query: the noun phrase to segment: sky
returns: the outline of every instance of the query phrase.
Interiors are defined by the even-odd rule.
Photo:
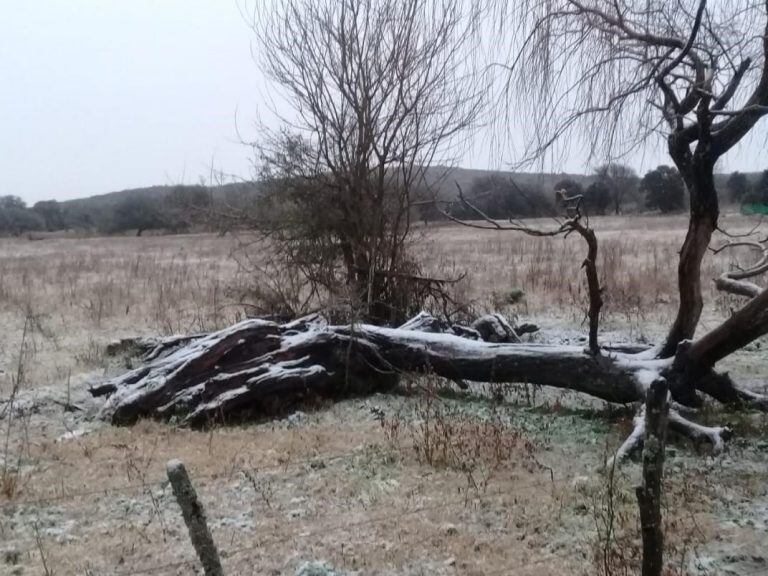
[[[31,204],[44,199],[64,200],[142,186],[196,182],[210,175],[211,168],[245,178],[250,175],[250,149],[241,142],[257,137],[257,121],[270,126],[276,122],[269,112],[272,91],[253,59],[251,51],[252,32],[242,15],[237,0],[4,0],[0,28],[0,195],[15,194]],[[504,161],[489,153],[482,130],[460,162],[464,167],[504,169]],[[747,144],[720,168],[751,170],[768,163],[768,156],[761,142]],[[640,171],[664,161],[662,144],[629,161]],[[590,169],[576,151],[566,162],[542,168],[554,171],[582,172]]]
[[[252,135],[264,82],[250,53],[251,33],[233,0],[56,0],[4,1],[0,34],[0,194],[17,194],[29,203],[48,198],[68,199],[139,186],[196,182],[200,176],[208,176],[212,162],[218,169],[245,176],[249,173],[249,150],[239,141]]]

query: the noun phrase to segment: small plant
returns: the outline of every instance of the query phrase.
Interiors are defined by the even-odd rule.
[[[596,574],[600,576],[632,576],[640,574],[642,561],[641,529],[634,486],[627,473],[610,464],[605,464],[603,476],[595,482],[581,487],[579,491],[588,497],[595,528],[595,537],[592,543],[592,560]],[[696,522],[696,515],[691,509],[702,502],[702,486],[693,484],[705,479],[692,480],[686,474],[665,480],[663,492],[663,520],[665,539],[665,553],[666,563],[663,576],[686,576],[690,573],[687,568],[691,553],[695,553],[697,542],[707,539]]]
[[[479,491],[485,491],[494,474],[506,463],[519,463],[531,467],[536,466],[534,445],[516,429],[503,422],[499,415],[494,411],[487,417],[470,414],[458,407],[451,405],[439,395],[439,385],[434,378],[427,377],[415,404],[413,420],[404,420],[400,414],[391,419],[380,417],[382,428],[389,443],[398,447],[402,430],[406,431],[417,459],[421,463],[437,468],[454,470],[464,474],[469,488]]]
[[[596,539],[593,545],[593,560],[598,576],[627,576],[635,573],[641,557],[641,547],[639,539],[639,525],[634,497],[629,487],[628,478],[618,472],[614,464],[606,467],[604,480],[592,494],[592,513],[596,531]]]
[[[241,471],[242,475],[247,479],[253,489],[255,494],[257,494],[269,510],[273,510],[272,502],[275,490],[273,481],[269,478],[263,477],[258,477],[257,471],[246,468]]]
[[[519,288],[512,288],[506,291],[492,293],[491,301],[495,309],[500,309],[506,306],[513,306],[522,302],[525,297],[525,292]]]
[[[10,397],[0,414],[0,417],[6,416],[7,420],[2,455],[2,467],[0,471],[0,493],[8,499],[12,498],[19,492],[22,470],[23,453],[28,446],[28,419],[22,415],[16,421],[16,400],[19,392],[25,381],[25,358],[28,332],[32,315],[31,311],[27,311],[25,319],[15,374],[12,379],[12,387]],[[12,440],[17,422],[19,430],[17,452],[15,456],[11,453],[12,445]]]
[[[33,526],[35,535],[35,542],[39,552],[44,574],[46,576],[53,576],[53,572],[48,565],[48,561],[44,547],[42,539],[37,522],[35,522]]]

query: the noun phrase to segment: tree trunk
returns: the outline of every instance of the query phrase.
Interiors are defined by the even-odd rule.
[[[114,423],[130,423],[141,417],[174,418],[188,424],[199,425],[222,418],[228,419],[255,413],[268,414],[313,395],[330,396],[365,393],[391,388],[403,372],[430,372],[454,381],[505,382],[524,382],[577,390],[611,402],[626,403],[640,400],[645,392],[636,375],[643,367],[624,360],[624,355],[594,356],[580,347],[549,346],[537,344],[506,344],[477,341],[451,334],[431,333],[366,325],[324,326],[314,321],[281,325],[253,318],[155,356],[153,360],[127,374],[91,389],[94,395],[110,395],[101,414]]]
[[[467,382],[530,383],[581,392],[606,401],[623,404],[641,402],[650,383],[659,377],[678,377],[675,359],[659,360],[651,349],[638,353],[613,348],[609,354],[594,354],[580,347],[519,343],[496,343],[477,340],[480,332],[459,326],[448,326],[423,314],[397,329],[365,325],[330,326],[317,315],[284,324],[250,318],[226,329],[206,335],[162,341],[149,351],[142,366],[90,390],[95,396],[109,396],[102,409],[102,417],[116,424],[127,424],[147,416],[196,426],[242,419],[255,415],[273,415],[315,396],[336,397],[391,389],[403,373],[432,373],[465,386]],[[737,389],[727,377],[709,370],[693,383],[696,388],[728,402],[747,402],[768,410],[768,398]],[[704,438],[720,450],[729,433],[728,429],[703,427],[676,416],[676,428],[698,440]],[[632,452],[633,445],[622,451],[624,455]]]
[[[336,396],[391,387],[402,372],[431,372],[449,379],[488,382],[524,382],[573,389],[613,402],[624,403],[636,401],[644,394],[634,375],[641,368],[630,362],[619,364],[620,353],[613,357],[594,356],[580,347],[549,346],[537,344],[508,344],[477,341],[478,332],[428,321],[428,315],[421,315],[398,330],[368,325],[327,326],[321,318],[316,316],[282,325],[258,319],[246,320],[226,329],[191,340],[174,338],[171,345],[160,344],[149,353],[147,362],[138,368],[92,389],[94,395],[110,395],[102,415],[116,423],[128,423],[146,415],[166,419],[175,417],[193,425],[218,416],[229,416],[242,411],[268,413],[278,407],[312,395]],[[434,333],[441,328],[450,333]]]
[[[596,236],[594,232],[591,228],[584,227],[577,223],[576,228],[588,245],[588,254],[582,265],[585,271],[588,286],[589,302],[588,316],[589,322],[589,335],[588,339],[590,352],[595,355],[599,354],[600,350],[598,339],[599,323],[600,313],[603,305],[602,294],[602,289],[599,284],[599,280],[596,263],[597,262],[598,244]]]
[[[710,243],[712,235],[718,225],[719,209],[713,174],[714,163],[707,157],[696,156],[691,159],[684,154],[672,152],[673,157],[683,177],[690,195],[690,217],[688,230],[680,254],[678,266],[678,279],[679,301],[677,314],[659,355],[666,358],[674,356],[679,343],[693,338],[703,309],[703,301],[701,287],[701,265]]]
[[[763,290],[760,294],[751,300],[742,308],[731,315],[728,319],[692,344],[688,353],[690,363],[705,371],[712,367],[720,360],[745,346],[768,331],[768,290]]]

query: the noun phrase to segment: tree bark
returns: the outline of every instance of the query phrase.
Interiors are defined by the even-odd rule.
[[[674,355],[679,343],[693,338],[703,309],[703,302],[701,286],[701,265],[710,243],[713,233],[716,229],[719,215],[718,201],[711,169],[698,163],[687,169],[686,164],[681,162],[685,171],[681,170],[690,194],[690,218],[688,230],[680,252],[678,267],[678,280],[679,300],[678,311],[661,351],[661,357],[670,357]]]
[[[209,529],[204,508],[198,497],[183,463],[179,460],[171,460],[166,465],[167,475],[180,508],[192,543],[203,567],[205,576],[224,576],[217,548]]]
[[[705,393],[722,402],[768,410],[768,396],[738,388],[726,374],[690,369],[690,351],[697,343],[681,345],[675,358],[659,359],[656,349],[639,349],[633,346],[604,348],[597,355],[582,347],[519,343],[497,343],[478,340],[479,331],[439,322],[424,312],[397,329],[361,324],[329,326],[321,316],[314,315],[284,324],[252,318],[220,331],[199,336],[173,337],[146,347],[145,363],[134,370],[90,389],[94,396],[108,396],[100,416],[114,424],[128,424],[147,417],[198,427],[284,413],[286,409],[316,397],[336,398],[392,389],[403,373],[427,373],[441,376],[465,388],[472,382],[525,383],[548,386],[584,393],[608,402],[624,404],[643,402],[650,384],[659,378],[684,383],[680,397],[672,396],[679,403],[685,403],[688,390]],[[715,452],[721,451],[732,432],[727,428],[700,425],[670,411],[670,427],[697,442],[709,442]],[[616,454],[618,462],[636,452],[644,442],[644,418],[635,418],[636,429]]]
[[[689,362],[700,370],[705,371],[712,367],[719,361],[768,332],[768,290],[764,290],[725,321],[692,344],[688,353]]]
[[[642,484],[636,490],[640,515],[643,545],[642,576],[661,576],[663,571],[664,534],[662,525],[661,502],[664,456],[669,405],[668,400],[668,389],[664,378],[654,381],[649,388],[645,408],[645,417]]]
[[[94,395],[109,396],[102,410],[103,417],[115,423],[130,423],[142,417],[179,420],[185,424],[201,425],[216,419],[271,413],[311,395],[336,396],[390,388],[404,372],[430,372],[454,381],[499,382],[524,382],[575,390],[612,402],[628,403],[640,400],[644,396],[643,373],[650,366],[633,361],[630,355],[615,353],[609,356],[594,355],[580,347],[481,342],[450,333],[423,332],[406,328],[410,325],[434,328],[436,324],[420,319],[397,329],[365,325],[327,326],[318,317],[282,325],[262,320],[250,319],[223,330],[190,341],[180,347],[156,347],[147,355],[151,359],[136,369],[91,389]],[[658,370],[658,361],[649,368]]]
[[[590,352],[594,355],[599,354],[600,348],[598,340],[599,322],[600,313],[603,305],[602,294],[602,288],[600,287],[597,269],[598,242],[594,231],[590,228],[582,226],[580,222],[576,222],[574,227],[584,239],[588,246],[588,254],[582,265],[585,270],[585,274],[587,279],[589,299],[588,320],[589,318],[589,335],[588,339]]]
[[[314,396],[337,397],[390,389],[402,373],[432,373],[461,384],[468,382],[505,382],[530,383],[581,392],[609,402],[625,404],[642,401],[651,382],[658,377],[679,378],[691,376],[682,372],[677,359],[658,359],[651,349],[638,353],[614,350],[596,355],[580,347],[519,343],[493,343],[474,339],[478,333],[444,326],[423,313],[400,328],[386,328],[369,325],[329,326],[317,315],[284,324],[256,319],[245,320],[225,330],[189,339],[175,337],[148,350],[145,363],[132,371],[92,388],[94,396],[109,396],[102,409],[102,417],[116,424],[128,424],[146,416],[198,426],[257,415],[271,415]],[[738,389],[727,377],[710,371],[699,372],[693,387],[727,402],[748,402],[768,410],[768,398]],[[703,436],[718,444],[725,429],[706,429]],[[703,432],[687,421],[681,425],[689,436],[700,438]]]

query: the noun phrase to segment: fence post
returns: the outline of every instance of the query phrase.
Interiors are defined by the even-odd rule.
[[[661,576],[663,569],[664,534],[662,524],[661,503],[664,457],[669,406],[668,399],[668,386],[665,379],[659,378],[651,384],[647,394],[645,417],[645,434],[642,458],[642,484],[636,488],[636,495],[639,507],[643,543],[642,576]]]
[[[190,538],[203,567],[206,576],[224,576],[217,549],[206,521],[205,511],[198,498],[185,467],[180,460],[175,459],[167,462],[166,468],[168,477],[177,501],[182,511],[183,517],[188,529]]]

